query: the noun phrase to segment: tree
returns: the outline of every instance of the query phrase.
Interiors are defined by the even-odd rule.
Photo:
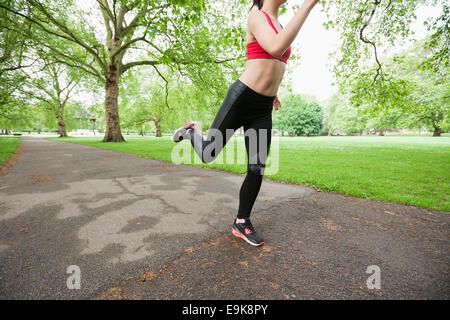
[[[122,115],[121,120],[121,126],[128,129],[138,129],[144,132],[149,126],[156,129],[156,136],[162,136],[162,132],[171,131],[179,127],[180,123],[184,123],[194,119],[199,123],[204,121],[206,126],[210,124],[220,105],[215,98],[210,95],[205,88],[198,87],[184,79],[170,72],[167,67],[161,67],[160,72],[169,83],[159,80],[157,76],[148,71],[148,67],[141,67],[135,69],[124,77],[120,97],[120,103],[119,108]],[[166,102],[165,89],[169,89],[171,93]],[[166,108],[168,103],[172,108]]]
[[[393,45],[402,45],[411,33],[410,24],[416,18],[415,11],[420,4],[437,5],[438,1],[434,0],[419,0],[415,1],[405,0],[359,0],[353,1],[337,0],[322,3],[328,18],[325,27],[334,29],[341,34],[341,43],[339,48],[333,55],[336,60],[333,70],[343,93],[349,93],[352,103],[356,105],[371,102],[374,108],[380,110],[401,105],[407,106],[411,102],[409,98],[412,91],[412,84],[406,80],[400,79],[385,64],[386,60],[380,55],[389,51]],[[435,34],[448,35],[448,6],[441,20],[447,19],[447,26],[442,29],[435,28]],[[439,52],[448,52],[448,40],[433,43],[440,48]],[[448,60],[448,55],[439,55]]]
[[[384,136],[385,131],[390,130],[398,129],[398,123],[404,113],[397,109],[390,109],[381,112],[369,118],[367,122],[366,127],[370,129],[376,129],[379,133],[380,136]]]
[[[6,108],[1,108],[0,119],[0,127],[2,131],[5,130],[7,135],[12,130],[29,126],[33,123],[36,112],[32,105],[24,104],[20,101],[15,100],[8,103]]]
[[[425,21],[425,25],[427,26],[428,30],[432,32],[430,37],[427,38],[424,44],[424,49],[432,53],[420,63],[420,68],[434,71],[436,73],[442,72],[444,70],[448,70],[449,66],[450,52],[450,5],[447,1],[433,0],[433,4],[441,3],[443,8],[441,16],[435,18],[430,21]]]
[[[327,131],[327,135],[330,136],[336,128],[337,112],[340,106],[344,105],[345,103],[342,96],[339,92],[335,92],[328,100],[325,105],[324,110],[325,115],[326,113],[325,126]]]
[[[274,117],[274,126],[283,132],[286,131],[290,134],[300,135],[305,134],[309,136],[311,134],[318,134],[322,128],[323,114],[322,108],[316,102],[307,102],[298,94],[290,94],[283,99],[282,104],[282,108],[277,111]]]
[[[166,121],[166,115],[170,118],[170,113],[166,106],[165,93],[165,85],[161,83],[156,79],[152,78],[151,74],[149,75],[146,69],[141,68],[127,74],[126,81],[126,90],[122,90],[120,107],[121,113],[125,115],[122,119],[122,123],[125,128],[140,128],[142,133],[145,134],[145,129],[148,124],[153,124],[156,130],[156,137],[162,137],[161,125]],[[169,79],[168,75],[164,75],[166,79]]]
[[[73,74],[70,74],[65,66],[48,61],[44,60],[42,62],[41,77],[26,75],[30,80],[22,91],[25,95],[33,99],[33,98],[41,102],[41,104],[39,104],[53,113],[58,122],[59,134],[60,137],[68,137],[64,119],[65,109],[71,94],[77,85],[77,80]]]
[[[356,133],[362,134],[362,133],[367,127],[367,123],[369,116],[359,109],[352,106],[346,100],[345,102],[341,100],[344,103],[339,103],[336,107],[334,120],[334,124],[332,133],[337,130],[343,130],[346,134],[350,135]]]
[[[385,66],[393,80],[376,85],[369,91],[364,89],[371,82],[370,78],[361,76],[353,81],[349,101],[352,106],[360,109],[364,113],[369,113],[372,119],[371,124],[380,129],[380,134],[387,129],[399,128],[397,122],[403,119],[409,119],[406,123],[402,122],[404,126],[413,127],[421,127],[426,126],[433,131],[433,136],[440,136],[443,127],[447,127],[450,120],[449,85],[449,79],[448,68],[423,68],[423,62],[429,60],[431,55],[430,49],[423,44],[429,40],[425,39],[415,42],[411,47],[404,50],[398,55],[385,59]]]
[[[28,44],[26,40],[18,35],[15,31],[7,22],[11,15],[8,11],[0,10],[0,127],[8,133],[16,125],[24,125],[29,123],[30,105],[27,103],[18,99],[15,95],[22,86],[25,79],[19,72],[22,68],[28,67],[35,62],[28,58]],[[29,24],[22,20],[16,23],[20,29],[25,29],[29,28]],[[4,0],[4,3],[10,4],[14,1],[8,1]]]
[[[411,99],[414,103],[410,111],[415,113],[419,121],[424,124],[433,131],[433,136],[440,136],[444,128],[448,127],[450,122],[450,81],[449,68],[448,64],[437,67],[424,67],[435,54],[426,43],[429,43],[430,37],[416,42],[411,47],[404,51],[400,59],[395,60],[395,65],[402,78],[406,79],[414,84],[414,89],[411,95]]]
[[[0,8],[30,23],[31,29],[18,29],[16,19],[8,18],[10,25],[15,26],[18,34],[31,40],[35,45],[45,49],[52,58],[58,62],[83,71],[98,80],[105,87],[105,106],[106,128],[104,141],[124,142],[120,127],[118,106],[119,80],[126,71],[139,65],[151,65],[159,75],[158,65],[169,65],[188,75],[200,81],[204,81],[202,77],[214,79],[214,84],[226,82],[221,74],[223,68],[236,69],[236,60],[242,61],[243,56],[236,58],[235,52],[244,48],[241,25],[228,27],[223,16],[206,0],[178,0],[150,1],[128,0],[119,1],[113,0],[97,0],[98,11],[91,14],[77,9],[72,0],[49,1],[27,0],[20,0],[13,2],[0,3]],[[105,41],[99,39],[99,32],[88,18],[97,13],[101,15],[105,32]],[[216,23],[221,25],[220,30],[208,27]],[[67,46],[75,45],[77,50],[65,50]],[[234,6],[233,14],[239,12],[238,7]],[[146,55],[138,54],[145,51]],[[223,89],[223,84],[217,88]]]
[[[14,72],[30,65],[23,64],[25,59],[27,59],[28,43],[25,38],[20,37],[19,34],[6,22],[11,18],[12,14],[6,11],[0,9],[0,82],[2,91],[0,91],[0,105],[6,99],[8,99],[8,96],[6,88],[17,86],[20,83],[16,82],[12,85],[7,76],[14,74]],[[29,29],[29,23],[20,19],[15,25],[21,29]],[[13,1],[8,1],[2,0],[7,4],[13,3]]]

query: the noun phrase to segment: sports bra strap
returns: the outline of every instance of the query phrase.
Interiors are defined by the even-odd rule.
[[[278,34],[278,32],[274,26],[269,16],[266,12],[261,9],[259,10],[262,11],[266,16],[269,22],[269,23],[277,34]]]

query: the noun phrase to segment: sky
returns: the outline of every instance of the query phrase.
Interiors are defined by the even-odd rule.
[[[300,62],[299,66],[294,68],[292,78],[294,93],[309,94],[316,96],[319,101],[327,100],[337,89],[332,85],[334,78],[329,69],[333,68],[328,63],[328,54],[334,51],[339,42],[339,35],[331,30],[326,30],[322,25],[326,20],[326,14],[320,11],[320,8],[315,7],[310,13],[307,19],[303,25],[292,45],[294,50],[299,50],[300,56]],[[417,21],[411,24],[415,34],[412,38],[421,39],[427,35],[427,31],[423,23],[427,18],[438,16],[442,10],[438,7],[427,7],[421,6],[416,11]],[[279,22],[284,26],[289,22],[295,12],[279,16]]]

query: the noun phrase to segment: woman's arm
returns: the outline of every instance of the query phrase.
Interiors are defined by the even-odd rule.
[[[252,34],[253,34],[257,41],[264,50],[273,56],[278,57],[282,56],[292,43],[303,25],[310,12],[318,1],[319,0],[305,0],[295,15],[285,27],[277,34],[274,31],[269,24],[264,14],[256,10],[251,12],[248,19],[248,25]]]

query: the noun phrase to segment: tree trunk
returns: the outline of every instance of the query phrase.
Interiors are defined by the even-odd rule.
[[[64,120],[64,118],[63,116],[59,116],[58,119],[59,133],[59,137],[68,137]]]
[[[125,141],[121,133],[119,118],[118,105],[118,97],[119,93],[118,84],[118,69],[117,65],[112,64],[109,68],[106,79],[105,109],[106,123],[106,130],[103,142],[123,142]]]
[[[433,137],[437,137],[441,136],[442,130],[441,128],[437,127],[434,128]]]
[[[162,135],[160,126],[159,122],[160,124],[160,120],[155,120],[154,122],[156,129],[156,137],[162,137]]]
[[[383,130],[379,130],[379,136],[384,136],[384,131]]]

